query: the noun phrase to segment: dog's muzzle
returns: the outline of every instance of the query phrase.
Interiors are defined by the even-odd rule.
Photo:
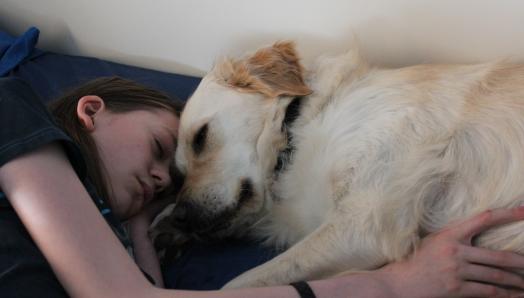
[[[219,231],[227,230],[231,225],[231,220],[236,213],[228,209],[219,213],[213,214],[198,206],[196,204],[181,200],[177,204],[170,216],[171,225],[185,233],[194,234],[202,238],[215,238],[220,235]]]

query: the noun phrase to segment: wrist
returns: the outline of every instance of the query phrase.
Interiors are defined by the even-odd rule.
[[[351,293],[351,297],[381,298],[388,297],[400,297],[395,289],[392,285],[393,280],[388,272],[379,271],[362,271],[349,273],[344,275],[324,280],[320,280],[309,282],[310,286],[318,297],[328,297],[336,298],[348,297]]]
[[[406,282],[406,275],[405,277],[406,269],[403,262],[398,262],[389,264],[377,270],[373,271],[375,275],[376,280],[380,283],[384,291],[388,293],[388,297],[400,297],[404,298],[413,297],[412,295],[408,296],[406,295],[413,290]]]
[[[301,298],[316,298],[316,296],[314,292],[308,283],[309,282],[304,281],[300,281],[298,282],[293,282],[289,284],[291,286],[296,290],[300,297]]]
[[[141,217],[136,217],[138,218],[132,218],[128,220],[127,224],[129,231],[129,233],[133,235],[148,236],[148,232],[150,223],[145,218]]]

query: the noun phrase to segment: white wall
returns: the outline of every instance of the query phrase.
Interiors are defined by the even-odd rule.
[[[57,52],[98,57],[118,62],[173,72],[200,75],[209,69],[216,58],[223,54],[236,54],[268,44],[277,39],[295,39],[306,60],[323,51],[338,51],[351,41],[352,31],[359,38],[364,54],[373,62],[393,66],[427,62],[477,62],[503,57],[511,57],[524,62],[524,1],[514,0],[322,0],[315,1],[295,0],[42,0],[0,0],[0,28],[12,34],[20,34],[33,24],[41,30],[39,47]]]

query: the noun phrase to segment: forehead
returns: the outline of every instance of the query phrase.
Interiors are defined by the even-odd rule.
[[[199,116],[204,117],[208,117],[218,109],[222,104],[227,103],[230,96],[228,88],[218,84],[215,82],[213,77],[208,75],[201,82],[193,94],[185,105],[182,117],[182,122],[184,122],[184,116],[189,113],[198,113]]]
[[[153,124],[165,124],[169,126],[173,124],[178,123],[178,118],[175,114],[170,111],[164,109],[156,108],[149,109],[139,110],[121,113],[119,114],[124,117],[128,116],[129,120],[134,121],[132,120],[139,121],[144,121]]]
[[[172,134],[176,137],[178,132],[179,120],[175,114],[167,110],[157,108],[148,110],[139,110],[113,114],[113,119],[122,123],[123,128],[138,130],[144,129],[149,130],[164,130]]]
[[[181,121],[181,130],[188,129],[205,119],[209,119],[219,114],[241,116],[236,112],[241,112],[245,107],[251,103],[256,103],[260,95],[252,93],[239,92],[233,88],[218,83],[216,77],[209,73],[202,81],[186,104],[183,111]]]

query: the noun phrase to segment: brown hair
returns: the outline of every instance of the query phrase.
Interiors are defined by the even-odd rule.
[[[130,80],[125,79],[118,77],[106,77],[93,80],[82,85],[68,92],[48,105],[50,111],[58,125],[78,144],[85,160],[87,169],[87,175],[91,180],[100,196],[107,200],[111,201],[113,197],[109,196],[112,192],[106,180],[106,171],[100,158],[98,150],[94,141],[79,120],[76,111],[79,99],[87,95],[95,95],[101,97],[104,101],[106,108],[113,113],[122,113],[140,110],[151,110],[160,109],[169,111],[178,117],[183,107],[183,103],[179,100],[171,97],[161,92],[142,85]]]

